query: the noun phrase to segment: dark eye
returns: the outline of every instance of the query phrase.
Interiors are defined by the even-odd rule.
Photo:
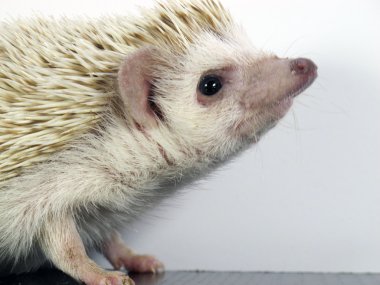
[[[208,75],[204,77],[203,77],[200,82],[198,88],[201,93],[206,96],[211,96],[216,94],[222,88],[222,84],[220,79],[218,76],[212,75]]]

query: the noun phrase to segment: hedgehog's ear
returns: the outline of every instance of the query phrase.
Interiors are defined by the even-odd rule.
[[[157,58],[159,51],[158,49],[151,47],[146,47],[133,52],[129,55],[127,57],[121,65],[118,75],[118,82],[120,94],[124,103],[124,105],[129,115],[142,127],[153,127],[157,125],[158,117],[152,107],[154,105],[149,101],[153,93],[151,83],[153,80],[151,73],[152,68],[156,62],[155,58]]]

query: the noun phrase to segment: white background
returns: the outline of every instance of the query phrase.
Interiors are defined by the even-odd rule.
[[[225,5],[230,8],[237,21],[244,25],[253,41],[258,47],[271,50],[280,56],[312,58],[319,66],[319,77],[312,87],[298,98],[290,114],[255,147],[204,181],[192,186],[126,229],[125,237],[129,245],[138,251],[153,253],[164,261],[168,269],[255,270],[284,271],[337,271],[380,272],[380,60],[380,2],[376,0],[356,1],[322,0],[316,1],[278,0],[252,1],[224,0]],[[67,0],[63,1],[35,0],[1,0],[0,18],[37,13],[60,15],[82,15],[97,16],[103,14],[128,13],[135,9],[135,5],[150,6],[153,1],[101,0]]]

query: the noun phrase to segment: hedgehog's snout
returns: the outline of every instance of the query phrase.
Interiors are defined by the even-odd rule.
[[[292,90],[290,95],[294,97],[299,94],[309,86],[310,86],[317,76],[317,66],[314,62],[309,59],[302,58],[291,59],[289,64],[291,73],[295,79],[295,84]]]
[[[290,67],[292,74],[301,75],[314,75],[316,72],[317,68],[316,64],[312,61],[308,59],[304,58],[296,58],[298,59],[291,60],[290,63]]]

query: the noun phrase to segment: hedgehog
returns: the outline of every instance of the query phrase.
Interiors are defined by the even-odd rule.
[[[295,97],[311,85],[317,76],[317,67],[311,60],[304,58],[279,58],[275,54],[255,48],[241,26],[235,23],[230,14],[218,0],[198,0],[174,1],[158,2],[153,8],[142,10],[139,16],[111,16],[95,19],[45,18],[20,19],[1,23],[0,28],[0,271],[17,273],[31,271],[50,264],[87,285],[134,283],[121,269],[140,272],[157,272],[163,270],[163,264],[153,256],[137,254],[127,247],[121,239],[119,231],[146,209],[172,193],[173,185],[206,174],[254,144],[287,113]],[[92,249],[97,250],[108,259],[116,271],[106,271],[94,263],[85,253]]]

